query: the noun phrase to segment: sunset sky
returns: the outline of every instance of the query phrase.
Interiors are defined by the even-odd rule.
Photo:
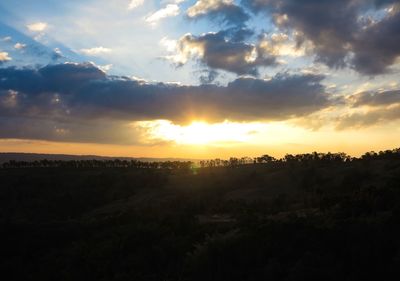
[[[22,152],[107,155],[113,156],[205,158],[270,155],[279,156],[289,153],[341,151],[357,156],[367,151],[400,148],[400,0],[180,0],[80,0],[60,1],[2,0],[0,4],[0,152]]]

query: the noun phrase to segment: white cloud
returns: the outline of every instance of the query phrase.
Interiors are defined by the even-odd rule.
[[[274,33],[270,36],[264,34],[262,38],[259,43],[259,50],[266,54],[277,56],[300,57],[306,55],[308,49],[312,48],[306,41],[302,47],[297,47],[295,41],[286,34],[282,33]]]
[[[193,18],[199,16],[199,15],[203,15],[210,11],[215,10],[217,10],[220,6],[225,5],[234,5],[233,0],[199,0],[191,7],[187,10],[187,14],[188,16]]]
[[[54,51],[57,55],[62,56],[63,56],[62,51],[58,48],[54,48]]]
[[[113,66],[113,64],[101,65],[99,65],[92,61],[91,61],[88,63],[99,69],[103,72],[106,73],[111,70],[111,69]]]
[[[164,0],[160,2],[163,4],[172,4],[170,3],[175,4],[179,4],[184,2],[187,0]]]
[[[186,44],[181,38],[179,41],[171,39],[167,37],[163,37],[158,43],[170,54],[160,57],[167,60],[175,64],[179,65],[183,65],[188,61],[191,56],[195,56],[202,55],[203,51],[199,46],[192,45]],[[191,36],[190,34],[187,36]]]
[[[106,65],[98,65],[98,68],[105,73],[106,73],[111,70],[111,69],[113,66],[112,64],[108,64]]]
[[[174,4],[169,4],[164,8],[159,10],[150,15],[151,16],[146,17],[145,21],[151,24],[152,25],[156,25],[160,20],[165,18],[167,17],[171,17],[179,15],[180,11],[180,9],[178,5]]]
[[[37,23],[28,24],[27,26],[28,30],[35,32],[43,32],[46,28],[47,30],[48,24],[44,22],[35,22]]]
[[[160,45],[164,47],[168,52],[176,52],[176,51],[178,47],[177,44],[179,43],[176,40],[168,39],[168,37],[164,37],[159,41]]]
[[[165,56],[163,58],[176,64],[180,65],[184,64],[192,57],[204,57],[204,47],[205,47],[203,43],[192,42],[189,40],[193,36],[189,33],[181,37],[178,41],[169,39],[165,37],[161,39],[160,44],[165,47],[167,51],[171,53],[171,55]]]
[[[9,61],[12,60],[12,59],[7,52],[0,52],[0,63],[3,62]]]
[[[1,41],[7,42],[12,40],[13,39],[9,36],[7,36],[2,38],[1,37]]]
[[[113,51],[109,48],[107,48],[100,46],[98,47],[91,48],[85,49],[81,49],[80,52],[86,55],[93,56],[104,54],[112,52]]]
[[[132,10],[142,5],[143,5],[144,1],[145,0],[131,0],[128,7],[129,10]]]
[[[18,50],[25,48],[26,46],[26,44],[20,43],[16,43],[14,46],[15,49],[20,49]]]

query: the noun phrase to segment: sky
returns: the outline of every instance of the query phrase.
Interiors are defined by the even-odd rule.
[[[202,158],[254,157],[264,154],[280,157],[287,153],[326,152],[344,152],[356,156],[372,150],[376,151],[400,147],[400,0],[392,0],[107,0],[33,1],[27,0],[3,0],[0,4],[0,152],[22,152],[107,155],[112,156]]]

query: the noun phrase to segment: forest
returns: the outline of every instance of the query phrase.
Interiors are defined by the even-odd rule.
[[[146,162],[135,160],[71,160],[9,161],[0,165],[0,274],[2,280],[42,280],[99,280],[210,281],[214,280],[245,281],[272,280],[293,281],[332,280],[400,280],[400,148],[378,152],[369,152],[357,158],[341,153],[313,153],[294,155],[289,154],[279,159],[268,156],[205,160],[197,162],[185,161]]]

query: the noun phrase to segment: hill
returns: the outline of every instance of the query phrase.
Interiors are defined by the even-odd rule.
[[[53,166],[27,167],[16,165],[0,169],[0,250],[0,272],[5,280],[218,280],[240,281],[275,280],[289,281],[312,280],[398,280],[400,264],[400,154],[398,150],[379,153],[368,153],[359,159],[333,154],[289,155],[280,160],[264,157],[258,163],[238,164],[234,158],[224,167],[225,162],[211,161],[204,163],[203,168],[163,166],[141,168],[126,166],[102,168],[98,167]]]

